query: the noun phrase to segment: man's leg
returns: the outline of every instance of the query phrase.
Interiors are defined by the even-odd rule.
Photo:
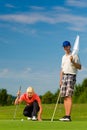
[[[64,100],[64,104],[65,112],[65,116],[64,117],[59,119],[61,121],[71,121],[71,117],[70,117],[72,106],[72,97],[65,97]]]
[[[64,98],[64,102],[65,112],[66,116],[70,116],[72,107],[72,97],[66,97]]]

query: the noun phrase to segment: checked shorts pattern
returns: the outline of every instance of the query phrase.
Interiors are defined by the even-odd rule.
[[[76,75],[70,74],[64,74],[62,80],[62,85],[60,89],[60,91],[61,97],[72,96],[74,91],[74,86],[76,82]]]

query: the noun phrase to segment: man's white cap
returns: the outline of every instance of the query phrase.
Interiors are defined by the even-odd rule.
[[[34,93],[34,89],[30,86],[31,87],[28,87],[26,92],[28,93],[29,92]]]

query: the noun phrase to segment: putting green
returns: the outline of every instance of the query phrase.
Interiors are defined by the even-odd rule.
[[[17,120],[0,120],[0,129],[3,130],[45,130],[43,129],[48,130],[84,130],[82,129],[87,130],[87,121],[78,121],[66,122],[52,121],[54,122],[48,121],[40,121],[42,122],[36,121],[31,121],[23,120],[25,121]]]

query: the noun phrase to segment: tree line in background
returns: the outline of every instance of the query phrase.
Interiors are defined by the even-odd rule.
[[[84,79],[82,83],[77,85],[76,83],[75,88],[75,89],[73,97],[73,103],[87,103],[87,78],[85,79]],[[14,103],[14,101],[16,97],[12,96],[13,95],[8,94],[6,89],[0,89],[0,106],[11,105],[15,104]],[[53,93],[49,91],[44,94],[45,95],[40,95],[40,97],[42,101],[43,104],[49,104],[56,103],[59,93],[60,90],[59,89],[56,91],[57,92],[53,94]],[[60,102],[63,103],[63,99],[61,98],[60,97],[59,104]]]

